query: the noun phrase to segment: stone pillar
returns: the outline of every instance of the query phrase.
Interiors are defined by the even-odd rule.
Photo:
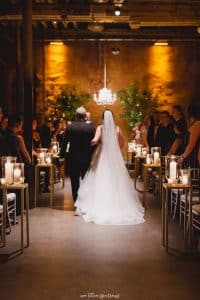
[[[31,157],[32,157],[32,129],[33,107],[33,48],[32,25],[32,0],[23,0],[23,31],[22,29],[23,36],[23,45],[24,79],[24,100],[23,98],[24,106],[24,137],[27,148]],[[29,191],[30,207],[33,207],[34,191],[34,166],[30,167],[29,166],[25,168],[25,176],[26,180],[29,184]]]
[[[23,16],[23,41],[24,69],[24,135],[27,147],[30,155],[32,154],[32,129],[33,107],[33,48],[32,25],[32,0],[24,0],[23,3],[24,3]]]

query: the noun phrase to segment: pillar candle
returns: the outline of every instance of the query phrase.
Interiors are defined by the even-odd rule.
[[[9,161],[5,163],[5,179],[7,184],[12,184],[13,182],[13,164]]]
[[[158,164],[159,162],[159,153],[160,152],[156,151],[154,153],[154,164]]]
[[[189,180],[188,175],[182,175],[182,184],[188,184],[189,182]]]
[[[170,163],[169,174],[170,180],[171,178],[174,182],[176,180],[177,170],[177,163],[175,161],[171,161]]]
[[[15,168],[14,171],[14,183],[20,183],[21,173],[21,172],[20,168]]]
[[[56,145],[53,145],[52,148],[52,152],[55,156],[58,152],[58,149]]]
[[[44,163],[44,152],[42,152],[39,154],[40,162],[41,164]]]

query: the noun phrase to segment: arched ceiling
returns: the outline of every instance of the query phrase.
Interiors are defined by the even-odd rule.
[[[68,39],[72,38],[77,39],[126,39],[147,40],[152,39],[191,40],[200,41],[200,14],[200,1],[194,0],[159,0],[100,0],[33,0],[33,10],[32,19],[34,32],[38,38],[45,39],[59,39],[61,38]],[[22,21],[23,0],[0,0],[0,23],[1,27],[11,26]],[[115,16],[114,11],[117,6],[121,11],[121,16]]]

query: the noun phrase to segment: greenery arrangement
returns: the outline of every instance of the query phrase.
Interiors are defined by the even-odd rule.
[[[47,112],[49,118],[54,118],[52,117],[58,118],[56,119],[62,118],[66,120],[74,120],[75,118],[75,112],[77,108],[85,104],[90,100],[91,96],[90,94],[82,92],[78,92],[74,86],[70,87],[69,87],[62,89],[60,89],[60,93],[56,96],[53,97],[49,95],[49,99],[48,103]]]
[[[159,101],[158,95],[154,95],[152,89],[148,88],[141,89],[138,82],[137,81],[132,84],[126,88],[121,90],[117,93],[119,99],[122,105],[123,109],[123,114],[120,116],[128,120],[130,126],[133,127],[136,122],[143,121],[146,115],[150,115],[160,108],[162,106],[166,104],[160,104]]]

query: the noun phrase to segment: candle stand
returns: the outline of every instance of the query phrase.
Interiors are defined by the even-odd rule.
[[[20,248],[22,253],[23,252],[24,246],[24,206],[27,206],[25,207],[26,213],[26,231],[27,243],[26,245],[28,248],[29,244],[29,191],[28,184],[26,183],[20,183],[18,184],[11,184],[13,185],[5,184],[0,184],[0,188],[3,192],[3,239],[2,237],[3,242],[3,246],[6,246],[6,229],[7,209],[7,190],[20,190],[21,212],[21,248]]]

